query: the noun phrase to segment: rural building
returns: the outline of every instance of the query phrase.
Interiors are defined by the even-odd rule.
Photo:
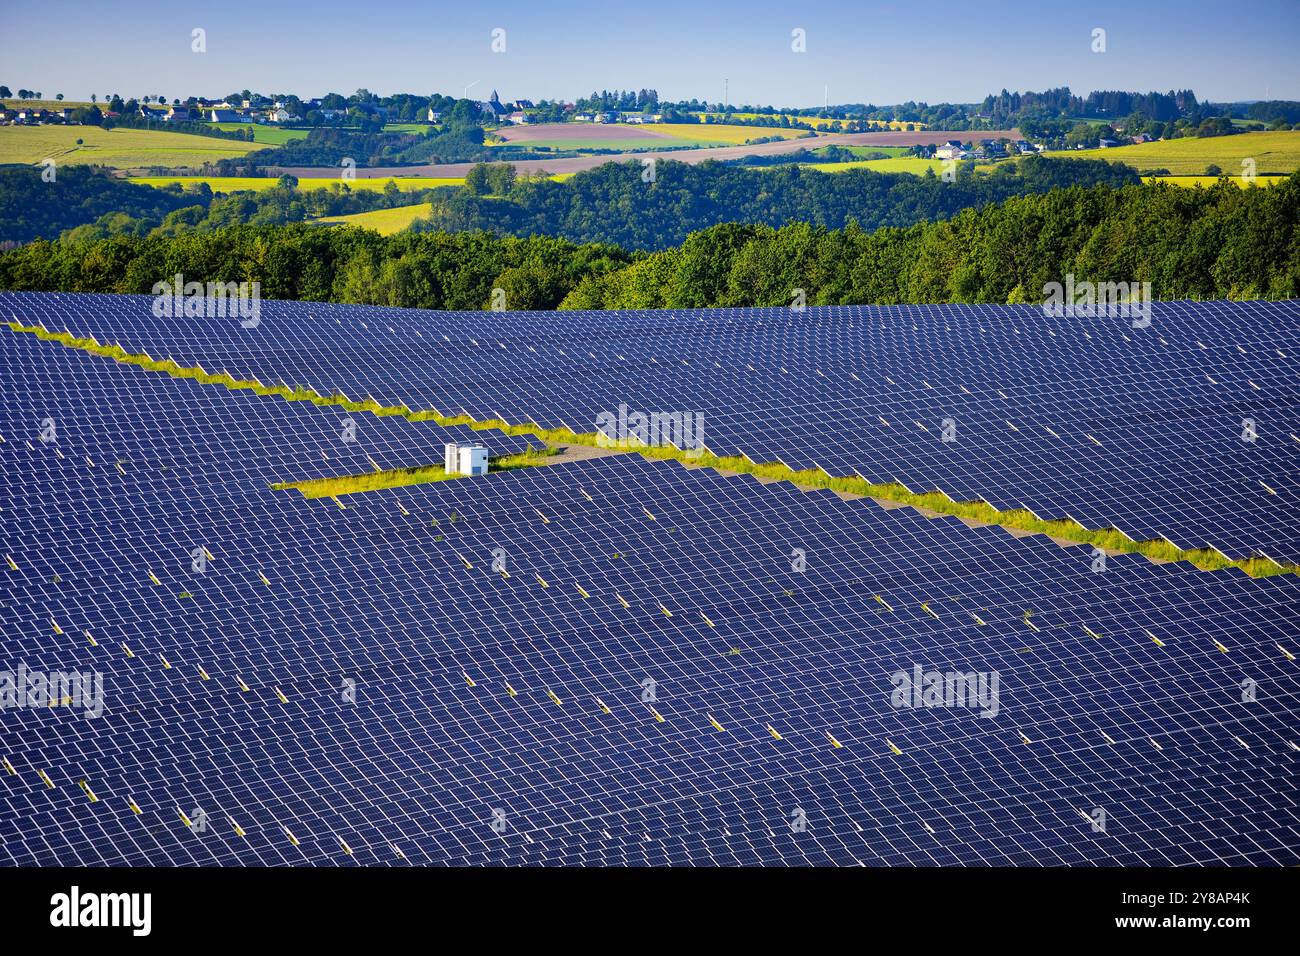
[[[936,148],[934,155],[936,159],[946,160],[963,158],[965,155],[965,151],[959,141],[948,141]]]
[[[209,117],[210,121],[214,123],[225,122],[243,123],[252,121],[250,117],[229,109],[211,109]]]
[[[189,122],[196,120],[196,115],[186,108],[182,107],[172,107],[168,112],[166,116],[166,121],[171,122]]]
[[[501,103],[497,91],[493,90],[489,101],[481,101],[477,103],[478,110],[484,117],[493,120],[501,120],[508,116],[509,111],[505,105]]]
[[[449,474],[460,474],[474,476],[487,475],[489,464],[488,449],[483,445],[472,442],[460,442],[458,443],[446,443],[444,447],[444,470]]]
[[[1099,148],[1111,148],[1119,146],[1119,142],[1113,139],[1104,138],[1099,140],[1098,144]]]
[[[441,119],[441,113],[430,108],[427,112],[427,121],[430,123],[438,123]]]

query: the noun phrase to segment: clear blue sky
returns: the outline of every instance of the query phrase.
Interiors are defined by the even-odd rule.
[[[220,96],[240,89],[313,95],[367,88],[379,94],[440,92],[484,97],[495,87],[503,98],[573,98],[597,89],[654,87],[663,98],[721,100],[724,77],[730,80],[730,102],[797,106],[821,104],[827,84],[831,102],[977,101],[989,92],[1069,85],[1077,94],[1094,89],[1157,90],[1192,88],[1202,100],[1300,99],[1300,1],[1290,0],[1227,4],[1219,0],[1093,0],[871,2],[867,0],[705,2],[674,0],[549,0],[449,3],[432,0],[269,2],[44,0],[6,4],[0,29],[0,83],[78,99],[104,93]],[[192,27],[207,30],[207,53],[190,51]],[[807,53],[791,53],[791,30],[807,30]],[[1106,29],[1107,52],[1091,53],[1091,32]],[[492,29],[506,30],[506,52],[490,51]]]

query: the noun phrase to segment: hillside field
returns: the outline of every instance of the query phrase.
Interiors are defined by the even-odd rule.
[[[293,129],[264,124],[249,124],[237,123],[216,123],[211,125],[224,131],[236,131],[246,129],[251,125],[254,133],[253,143],[265,146],[277,146],[292,141],[306,138],[309,131],[305,129]]]
[[[1147,169],[1168,169],[1172,176],[1203,176],[1209,163],[1218,165],[1227,176],[1239,176],[1242,171],[1242,159],[1253,158],[1256,162],[1256,172],[1260,174],[1270,173],[1289,174],[1300,167],[1300,131],[1257,132],[1226,136],[1199,138],[1193,137],[1101,149],[1046,152],[1046,156],[1086,159],[1101,159],[1128,164],[1141,171]]]
[[[0,164],[36,164],[53,157],[59,164],[97,164],[113,168],[197,166],[215,160],[240,157],[258,147],[254,144],[211,137],[157,130],[118,129],[106,130],[93,126],[0,126]]]
[[[806,123],[819,130],[831,126],[837,122],[843,123],[848,122],[827,118],[804,116],[796,116],[792,114],[785,114],[792,123],[796,121]],[[902,121],[889,121],[885,125],[894,130],[906,130],[910,126],[915,130],[923,130],[927,127],[922,123],[909,123]],[[731,114],[734,118],[742,120],[752,120],[758,118],[760,114],[735,112]],[[724,114],[697,114],[703,116],[717,117]],[[769,129],[766,127],[748,127],[746,128]],[[779,121],[781,115],[776,113],[775,118]],[[795,134],[803,130],[794,130]],[[761,114],[765,116],[774,114]],[[778,127],[773,130],[780,131]]]
[[[1161,177],[1145,177],[1143,182],[1152,183],[1163,183],[1188,188],[1202,187],[1207,188],[1219,182],[1219,177],[1201,176],[1163,176]],[[1273,186],[1285,181],[1285,177],[1277,176],[1258,176],[1253,183],[1245,181],[1239,176],[1232,176],[1227,179],[1232,183],[1242,188],[1252,188],[1256,186]]]
[[[668,135],[676,139],[698,145],[741,145],[750,140],[771,137],[785,139],[790,139],[808,135],[806,130],[757,127],[734,124],[671,124],[655,124],[648,128]]]
[[[882,173],[911,173],[917,175],[924,175],[926,171],[932,169],[937,176],[943,172],[944,161],[905,156],[896,156],[891,158],[876,160],[863,160],[840,163],[804,164],[806,168],[816,169],[830,173],[836,173],[854,169],[867,169]]]
[[[388,235],[399,232],[410,226],[414,220],[427,216],[431,211],[431,204],[423,203],[340,216],[325,217],[315,221],[323,223],[351,225],[373,230],[382,235]]]

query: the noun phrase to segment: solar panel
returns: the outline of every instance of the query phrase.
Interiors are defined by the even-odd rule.
[[[266,487],[287,473],[344,474],[360,459],[333,456],[338,410],[176,380],[4,332],[0,513],[4,669],[103,674],[104,710],[97,718],[69,705],[7,708],[0,775],[0,858],[13,865],[244,865],[671,864],[714,865],[1055,864],[1294,865],[1300,858],[1295,787],[1298,581],[1114,556],[1097,572],[1090,550],[838,496],[622,455],[348,496],[346,509]],[[440,461],[442,433],[436,426],[356,412],[360,434],[385,421],[363,454]],[[921,675],[983,675],[984,696],[932,705],[897,690],[919,667]],[[41,416],[59,423],[56,442],[39,439]],[[390,313],[359,312],[374,327]]]
[[[254,330],[233,321],[153,318],[147,298],[12,293],[4,296],[4,309],[18,321],[88,335],[161,358],[256,379],[472,417],[592,432],[600,415],[623,406],[636,410],[701,413],[708,450],[928,491],[1100,529],[1113,527],[1138,540],[1166,538],[1182,549],[1216,548],[1235,558],[1263,556],[1286,563],[1300,560],[1300,422],[1294,406],[1298,328],[1295,302],[1156,303],[1150,327],[1135,329],[1128,319],[1052,317],[1029,306],[915,306],[576,313],[442,313],[310,303],[263,303],[263,322]]]

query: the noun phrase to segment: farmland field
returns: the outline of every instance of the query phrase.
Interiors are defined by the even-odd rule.
[[[1185,138],[1101,149],[1070,151],[1052,151],[1043,155],[1085,159],[1100,159],[1128,164],[1140,170],[1159,168],[1168,169],[1173,176],[1202,176],[1209,164],[1217,165],[1228,175],[1240,175],[1242,159],[1253,158],[1256,162],[1256,172],[1289,174],[1300,167],[1300,131],[1258,132],[1226,136],[1199,138]]]
[[[569,151],[592,150],[613,150],[621,152],[638,149],[668,149],[690,145],[665,137],[648,137],[644,139],[568,139],[558,137],[549,139],[529,141],[526,145],[531,148],[544,148]],[[509,145],[520,145],[512,141]],[[490,144],[498,146],[503,144]]]
[[[0,163],[35,164],[52,157],[60,164],[98,164],[113,168],[194,166],[225,158],[237,158],[257,148],[255,144],[204,136],[157,130],[119,129],[105,130],[95,126],[12,126],[0,127]],[[82,145],[75,143],[80,137]]]
[[[628,149],[644,147],[699,146],[730,146],[743,144],[746,140],[770,137],[788,139],[804,135],[807,131],[723,124],[648,124],[644,125],[569,123],[553,123],[499,129],[493,134],[510,143],[566,149]]]
[[[663,129],[661,125],[596,124],[592,123],[546,123],[504,127],[489,134],[512,144],[548,145],[558,141],[573,144],[577,147],[591,147],[596,143],[616,142],[619,146],[649,144],[665,144],[668,134],[656,131]]]
[[[883,154],[890,157],[899,157],[906,156],[910,147],[900,146],[863,146],[851,145],[843,147],[859,157],[864,158],[872,154]],[[812,151],[820,154],[826,147],[821,147]]]
[[[802,122],[810,125],[819,130],[831,126],[837,122],[847,122],[833,119],[785,114],[791,122]],[[902,121],[890,121],[884,125],[894,130],[906,130],[908,126],[912,126],[914,130],[923,130],[927,127],[922,123],[909,123]],[[742,120],[752,120],[757,118],[761,115],[768,116],[774,114],[737,113],[730,114],[735,118]],[[716,117],[723,114],[698,114]],[[766,127],[748,127],[758,129],[769,129]],[[780,114],[776,114],[779,122]],[[796,129],[796,133],[801,131]]]
[[[700,145],[706,144],[739,145],[749,140],[772,137],[791,139],[807,135],[807,131],[787,129],[749,126],[734,124],[654,124],[653,128],[677,139]]]
[[[0,107],[17,110],[26,109],[37,109],[56,110],[64,108],[74,109],[96,105],[86,101],[76,101],[66,100],[60,101],[52,99],[31,99],[25,100],[14,98],[0,99]],[[101,108],[105,108],[103,104],[98,104]]]
[[[1201,176],[1169,176],[1165,177],[1147,177],[1143,180],[1148,183],[1163,183],[1188,188],[1202,187],[1207,188],[1214,185],[1219,181],[1219,177]],[[1259,176],[1251,183],[1244,180],[1239,176],[1231,176],[1229,181],[1243,188],[1248,188],[1254,185],[1261,186],[1269,186],[1278,184],[1284,181],[1286,177],[1276,176]]]
[[[944,161],[905,156],[896,156],[879,160],[864,160],[839,163],[813,164],[803,164],[807,168],[815,169],[830,173],[836,173],[854,169],[866,169],[881,173],[911,173],[919,176],[932,169],[937,176],[943,172]]]
[[[428,215],[431,210],[431,204],[423,203],[377,210],[341,216],[324,217],[316,222],[351,225],[373,230],[383,235],[389,235],[406,229],[414,220]]]
[[[254,143],[268,146],[281,145],[294,140],[305,139],[308,134],[309,130],[289,129],[263,124],[229,123],[216,123],[211,125],[222,130],[231,131],[246,129],[251,125],[254,133]]]

